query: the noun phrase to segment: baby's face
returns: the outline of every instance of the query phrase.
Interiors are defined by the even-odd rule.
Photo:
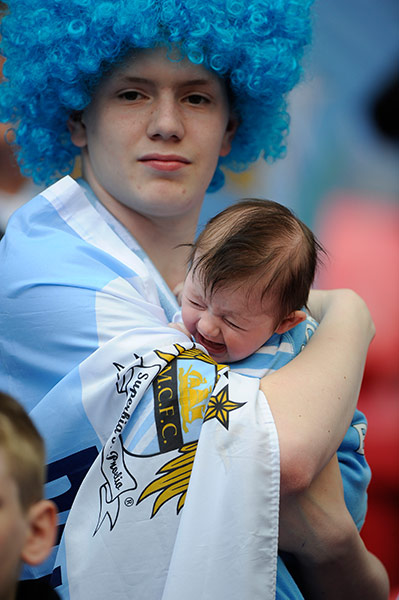
[[[182,317],[185,326],[198,343],[204,346],[210,355],[219,363],[228,362],[236,362],[252,354],[261,347],[274,332],[275,328],[275,319],[272,314],[268,314],[260,300],[249,301],[248,293],[250,284],[243,283],[240,287],[223,287],[215,291],[211,298],[205,293],[198,276],[190,271],[185,280],[182,296]]]
[[[17,484],[10,473],[4,450],[0,447],[0,597],[8,597],[7,592],[13,589],[14,582],[18,581],[21,561],[21,553],[29,530],[27,517],[23,512],[19,498]]]

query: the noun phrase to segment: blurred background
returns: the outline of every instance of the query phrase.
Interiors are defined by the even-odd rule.
[[[395,0],[336,0],[332,1],[316,0],[314,12],[314,44],[305,58],[305,79],[292,93],[289,99],[291,124],[286,157],[269,166],[261,159],[249,173],[228,178],[229,184],[220,194],[210,194],[204,207],[203,219],[207,219],[224,205],[245,194],[268,197],[289,206],[311,227],[315,226],[324,204],[329,203],[331,194],[350,192],[378,201],[397,202],[399,187],[398,163],[399,153],[399,100],[398,96],[399,38],[399,3]]]
[[[377,333],[370,349],[359,404],[369,421],[365,450],[373,472],[369,493],[369,509],[362,535],[367,545],[384,563],[389,573],[392,588],[391,599],[399,594],[399,179],[399,118],[398,113],[399,3],[395,0],[315,0],[314,44],[306,59],[306,77],[290,96],[291,127],[285,159],[270,165],[261,160],[246,174],[227,176],[227,184],[222,192],[207,196],[201,216],[200,225],[236,199],[248,196],[270,198],[288,206],[313,229],[328,251],[329,259],[318,275],[317,285],[322,288],[349,287],[356,290],[367,301],[376,324]],[[0,236],[12,211],[33,196],[38,188],[21,176],[3,136],[7,126],[0,124]]]

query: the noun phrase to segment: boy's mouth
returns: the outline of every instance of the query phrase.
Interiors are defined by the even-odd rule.
[[[142,156],[138,161],[156,170],[161,171],[177,171],[190,164],[189,160],[183,156],[173,154],[169,155],[155,153]]]
[[[211,355],[214,354],[220,354],[225,353],[226,349],[226,348],[225,344],[224,344],[213,342],[205,338],[200,334],[197,332],[195,336],[196,341],[205,347]]]

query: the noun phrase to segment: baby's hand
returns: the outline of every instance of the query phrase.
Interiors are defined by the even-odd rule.
[[[175,322],[173,323],[169,323],[169,327],[175,328],[176,329],[182,332],[188,337],[191,339],[193,338],[182,322]]]

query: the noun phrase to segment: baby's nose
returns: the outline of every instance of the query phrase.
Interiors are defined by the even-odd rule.
[[[219,337],[220,333],[220,328],[217,320],[212,315],[206,314],[200,320],[197,326],[199,333],[205,337],[215,340]]]

